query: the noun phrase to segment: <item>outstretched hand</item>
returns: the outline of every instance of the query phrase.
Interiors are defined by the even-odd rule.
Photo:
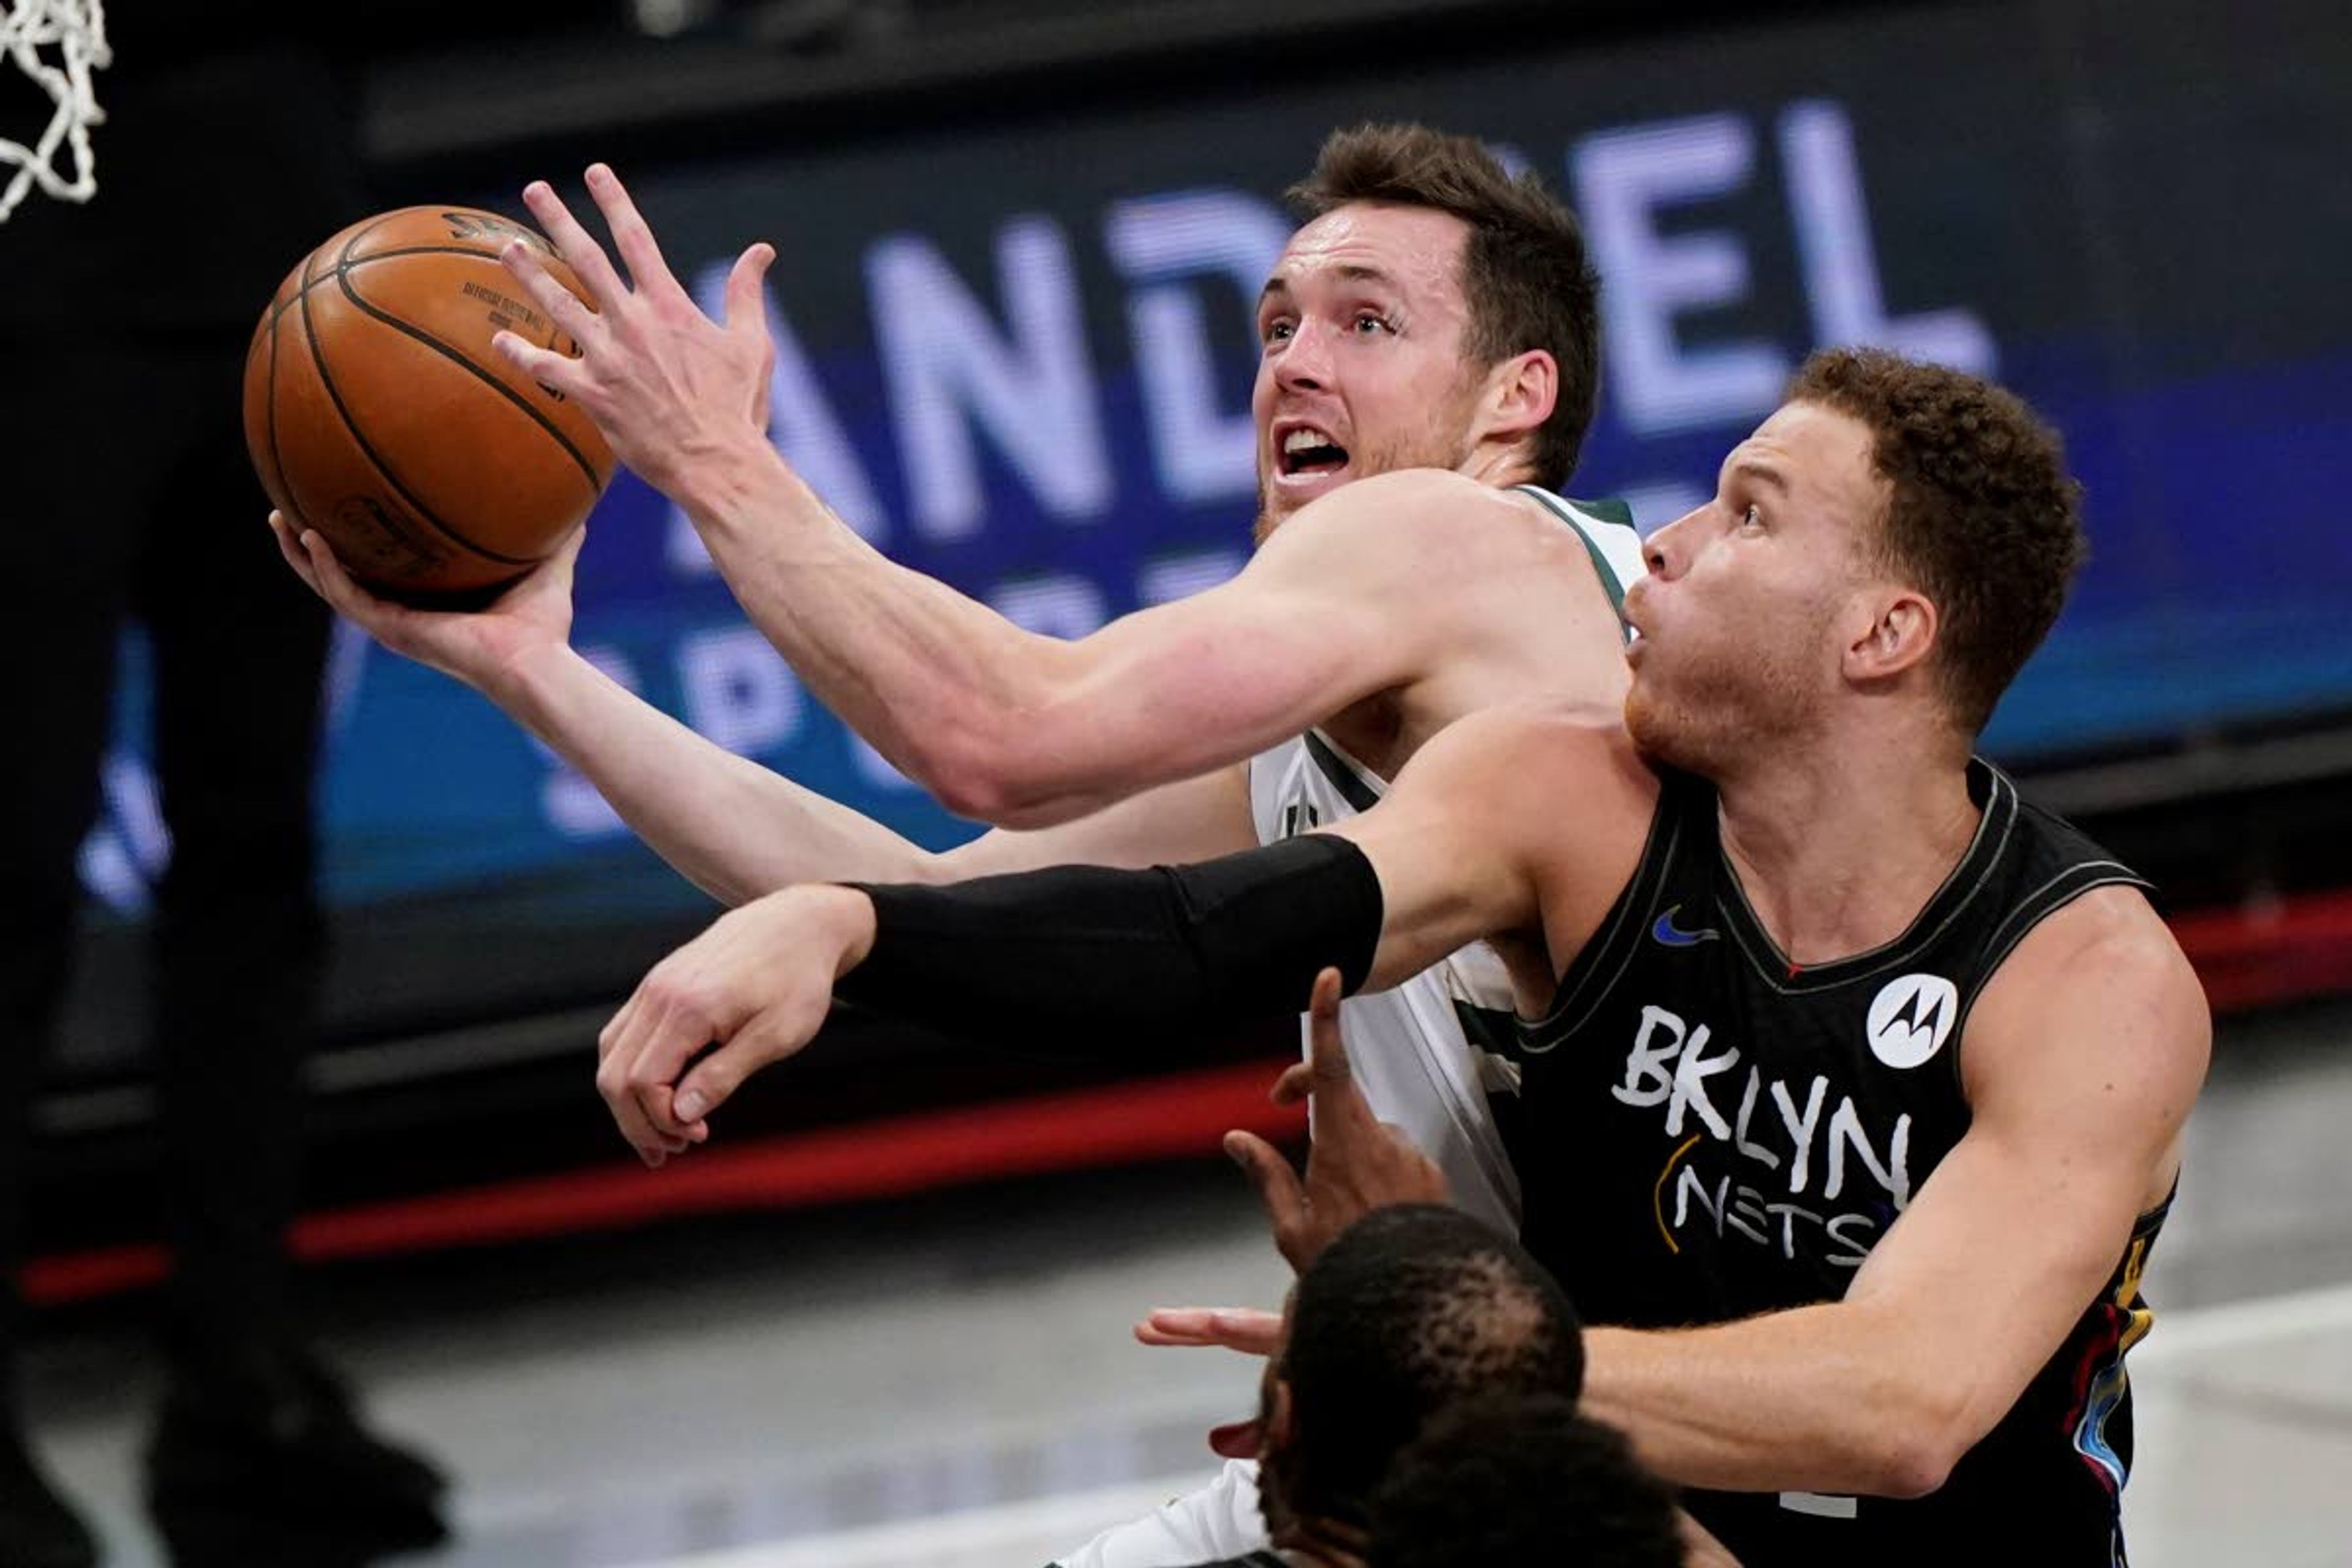
[[[748,247],[735,261],[725,286],[722,321],[712,321],[672,272],[650,227],[614,173],[601,162],[587,169],[584,181],[628,269],[626,279],[547,182],[533,182],[523,190],[523,202],[596,302],[587,306],[550,275],[538,254],[519,238],[501,250],[501,263],[580,351],[577,357],[537,345],[512,332],[499,332],[492,345],[510,364],[586,409],[624,464],[674,499],[689,465],[719,452],[767,448],[768,398],[775,351],[768,331],[762,280],[776,254],[764,241]]]
[[[1227,1133],[1223,1147],[1250,1178],[1265,1206],[1276,1247],[1296,1269],[1303,1270],[1329,1241],[1356,1219],[1375,1208],[1394,1204],[1448,1201],[1448,1188],[1441,1171],[1399,1129],[1377,1120],[1353,1078],[1339,1021],[1341,980],[1337,968],[1325,968],[1317,977],[1309,1007],[1309,1058],[1285,1070],[1271,1096],[1278,1104],[1309,1103],[1311,1136],[1304,1177],[1293,1171],[1286,1158],[1265,1139],[1241,1130]]]
[[[649,1167],[708,1139],[708,1119],[755,1070],[803,1049],[828,1018],[835,981],[866,953],[874,932],[872,903],[861,891],[826,885],[800,885],[782,889],[734,909],[654,967],[600,1035],[597,1087],[623,1134]]]
[[[360,626],[384,647],[485,690],[495,685],[499,673],[533,647],[563,647],[571,635],[573,569],[586,534],[577,529],[551,553],[487,606],[456,612],[412,606],[380,596],[352,578],[327,541],[314,530],[300,530],[275,510],[268,520],[283,559],[304,583],[344,618]]]

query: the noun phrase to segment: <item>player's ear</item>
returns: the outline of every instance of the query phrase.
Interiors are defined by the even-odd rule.
[[[1270,1379],[1264,1415],[1261,1424],[1261,1445],[1265,1449],[1287,1448],[1295,1439],[1295,1414],[1289,1384],[1286,1379],[1277,1375]]]
[[[1499,361],[1487,374],[1482,412],[1486,434],[1507,438],[1528,435],[1548,421],[1557,406],[1559,379],[1558,363],[1547,350],[1530,350]]]
[[[1858,616],[1861,630],[1845,650],[1844,662],[1848,678],[1859,682],[1880,682],[1923,663],[1934,647],[1939,625],[1934,603],[1915,588],[1881,589],[1864,606],[1867,617]]]

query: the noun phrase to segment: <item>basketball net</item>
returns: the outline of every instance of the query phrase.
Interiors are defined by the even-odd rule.
[[[95,166],[87,131],[105,118],[91,91],[90,72],[111,64],[111,52],[105,37],[103,0],[0,0],[0,50],[48,97],[52,107],[48,123],[30,147],[0,135],[0,170],[13,171],[0,195],[1,223],[33,187],[60,200],[86,203],[96,191]],[[59,155],[71,152],[71,177],[58,168]]]

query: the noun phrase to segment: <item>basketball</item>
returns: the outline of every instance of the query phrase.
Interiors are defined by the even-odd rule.
[[[297,530],[316,529],[353,577],[384,597],[454,607],[484,602],[558,547],[584,521],[613,477],[609,446],[584,412],[509,365],[490,346],[500,329],[571,355],[579,350],[499,264],[499,249],[517,237],[536,248],[551,274],[585,300],[588,293],[542,235],[492,211],[422,205],[382,213],[345,227],[305,257],[283,280],[257,327],[245,365],[243,416],[251,460],[272,503]]]

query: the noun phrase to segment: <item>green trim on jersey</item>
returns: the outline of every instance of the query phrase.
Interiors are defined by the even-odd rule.
[[[1620,499],[1609,498],[1590,500],[1564,499],[1535,485],[1519,485],[1516,489],[1535,499],[1572,529],[1586,548],[1600,580],[1622,622],[1625,584],[1588,524],[1616,525],[1631,531],[1636,530],[1630,506]],[[1624,628],[1624,635],[1630,640],[1630,628]]]

